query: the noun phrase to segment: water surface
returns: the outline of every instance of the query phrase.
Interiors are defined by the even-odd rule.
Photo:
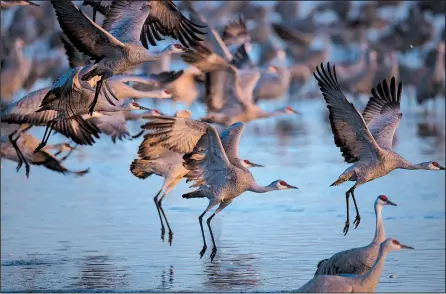
[[[15,172],[15,163],[3,160],[1,178],[1,291],[97,291],[290,291],[299,287],[311,278],[319,261],[339,251],[368,244],[373,237],[375,220],[373,204],[378,194],[385,194],[399,206],[383,208],[386,234],[416,248],[412,251],[393,252],[388,256],[377,292],[445,292],[445,189],[444,172],[400,170],[358,188],[356,194],[362,218],[359,229],[351,229],[347,236],[342,235],[345,218],[345,192],[352,183],[328,187],[348,166],[335,146],[326,117],[326,107],[321,97],[293,102],[294,107],[305,114],[301,117],[284,117],[253,122],[247,125],[240,144],[241,156],[267,167],[251,169],[257,181],[265,185],[282,178],[300,190],[277,191],[265,194],[245,193],[215,218],[212,223],[219,250],[213,264],[209,259],[211,245],[202,260],[198,258],[202,243],[198,217],[207,205],[207,199],[184,199],[180,196],[191,189],[182,181],[162,203],[174,231],[173,246],[161,241],[159,221],[152,199],[162,184],[162,179],[155,176],[145,180],[136,179],[129,171],[129,165],[136,154],[140,140],[113,143],[105,136],[93,147],[80,148],[82,152],[67,160],[66,165],[73,169],[91,166],[91,173],[81,178],[59,175],[40,167],[32,166],[30,180],[25,179],[24,171]],[[395,150],[413,162],[434,160],[444,164],[444,112],[424,118],[415,107],[409,107],[407,101],[403,106],[404,116],[397,134]],[[157,104],[160,110],[172,113],[171,103]],[[57,135],[51,138],[51,142],[59,142],[63,138]],[[204,111],[195,107],[195,118]],[[438,102],[438,109],[445,109],[443,100]],[[39,129],[32,133],[40,137],[44,131]],[[279,106],[280,102],[269,104],[270,109]],[[395,273],[396,279],[388,278]]]

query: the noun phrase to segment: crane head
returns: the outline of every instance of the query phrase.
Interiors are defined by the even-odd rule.
[[[301,115],[301,113],[297,111],[295,111],[292,107],[288,106],[286,107],[285,107],[283,111],[285,112],[283,113],[290,114],[296,114]]]
[[[444,170],[446,169],[437,162],[433,161],[431,161],[428,166],[430,168],[428,169],[435,170]]]
[[[298,188],[287,183],[286,181],[282,180],[278,180],[274,182],[273,183],[277,189],[277,190],[292,189],[298,189]]]
[[[396,204],[389,200],[387,196],[385,195],[382,195],[378,196],[378,197],[376,201],[376,205],[382,205],[380,206],[387,205],[397,206]]]
[[[246,159],[241,161],[243,166],[246,168],[257,167],[264,167],[263,165],[257,164],[249,161],[249,160]]]
[[[381,245],[381,247],[383,247],[390,251],[394,251],[404,249],[415,249],[412,247],[401,243],[397,240],[392,238],[387,238]]]

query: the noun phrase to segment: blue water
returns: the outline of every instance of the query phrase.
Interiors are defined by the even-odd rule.
[[[94,147],[82,147],[64,164],[71,169],[91,168],[90,174],[80,178],[60,175],[38,166],[32,166],[30,178],[26,179],[23,171],[15,172],[16,163],[1,160],[1,291],[145,291],[263,291],[274,292],[295,290],[312,278],[318,262],[341,250],[367,245],[373,237],[375,220],[373,204],[378,195],[384,194],[399,206],[383,208],[386,235],[416,248],[412,251],[393,252],[388,255],[377,292],[445,292],[445,172],[400,170],[357,188],[356,194],[362,218],[360,226],[343,237],[342,231],[345,220],[345,192],[350,186],[350,182],[334,188],[328,186],[348,167],[334,144],[323,99],[294,99],[290,96],[291,106],[303,113],[302,117],[282,117],[251,122],[246,127],[240,145],[240,156],[266,167],[251,169],[258,183],[266,184],[281,178],[292,185],[299,186],[299,190],[278,191],[265,194],[245,193],[213,219],[212,225],[218,248],[214,263],[210,263],[210,237],[207,232],[208,250],[203,258],[199,258],[202,242],[198,218],[207,205],[207,199],[183,199],[180,195],[191,190],[183,181],[164,199],[163,206],[174,232],[173,246],[161,241],[159,219],[152,199],[162,184],[162,179],[154,176],[146,180],[137,179],[129,171],[129,166],[136,155],[141,139],[112,144],[110,138],[104,136]],[[423,116],[405,88],[402,107],[404,115],[397,133],[396,151],[411,162],[436,161],[445,164],[445,126],[444,99],[437,101],[435,114]],[[171,102],[158,102],[157,109],[167,113],[174,113]],[[261,104],[264,109],[275,109],[283,106],[286,97],[281,101]],[[193,106],[194,119],[204,114],[204,108]],[[57,135],[50,138],[51,143],[62,142],[64,137]],[[39,138],[44,134],[41,128],[30,132]],[[302,2],[302,15],[312,5]],[[35,89],[48,85],[52,81],[43,81]],[[134,134],[138,131],[138,123],[131,125]],[[362,111],[365,101],[355,103]],[[413,56],[408,56],[409,63],[415,63]],[[149,102],[142,102],[146,107],[154,106]],[[27,93],[18,93],[17,98]]]
[[[80,148],[80,152],[67,160],[66,165],[73,169],[91,166],[91,173],[81,178],[58,175],[40,167],[32,166],[30,180],[26,179],[23,172],[15,173],[15,163],[2,160],[1,189],[1,263],[2,291],[56,290],[61,291],[89,290],[126,291],[288,291],[299,287],[312,277],[318,261],[338,251],[368,244],[374,235],[373,203],[379,194],[385,194],[399,206],[384,208],[386,233],[417,250],[390,253],[387,260],[377,291],[444,291],[445,225],[445,193],[444,172],[422,171],[395,171],[385,177],[362,186],[356,192],[362,218],[360,226],[343,237],[342,230],[345,219],[345,192],[350,184],[334,187],[328,187],[347,166],[333,142],[322,99],[298,101],[292,105],[304,113],[303,117],[285,117],[254,122],[247,125],[240,146],[241,156],[267,167],[251,169],[256,179],[262,185],[280,178],[300,188],[296,191],[279,191],[266,194],[245,193],[214,219],[212,223],[219,251],[213,264],[209,260],[210,249],[201,260],[198,254],[202,246],[198,217],[207,205],[207,199],[184,200],[180,195],[189,190],[183,181],[165,199],[163,205],[174,232],[173,246],[161,241],[159,221],[152,199],[162,184],[162,179],[155,176],[146,180],[138,180],[129,171],[129,165],[135,156],[140,140],[111,143],[109,138],[103,138],[93,147]],[[406,103],[403,109],[404,116],[397,134],[396,150],[412,162],[435,160],[444,164],[444,112],[426,119]],[[440,132],[431,138],[417,130],[426,124]],[[171,103],[158,104],[161,111],[172,112]],[[58,142],[62,137],[53,136],[50,141]],[[389,279],[390,274],[395,274],[397,279]],[[41,137],[41,129],[34,133]]]

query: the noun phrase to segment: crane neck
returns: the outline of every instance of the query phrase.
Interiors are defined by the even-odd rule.
[[[358,277],[364,285],[368,285],[368,291],[376,292],[375,291],[376,287],[379,282],[379,281],[388,251],[385,247],[383,242],[382,243],[379,251],[378,256],[374,264],[370,270],[366,273]]]
[[[375,245],[379,246],[385,239],[385,233],[382,216],[382,210],[383,206],[375,203],[376,226],[376,229],[374,238],[371,244],[371,245]]]
[[[151,91],[142,91],[134,89],[134,88],[123,83],[122,82],[119,86],[114,88],[115,92],[115,94],[119,99],[128,98],[159,98],[157,99],[166,98],[170,98],[170,96],[163,93],[164,92],[159,90]]]
[[[435,65],[434,74],[435,80],[439,81],[443,80],[444,68],[445,61],[444,56],[445,55],[444,52],[437,51],[437,56]]]
[[[428,163],[423,163],[413,164],[403,159],[402,161],[401,159],[399,166],[397,167],[401,169],[412,170],[430,170],[430,169],[427,164]]]
[[[266,186],[263,186],[259,185],[254,181],[250,186],[248,189],[248,191],[254,192],[257,193],[264,193],[277,190],[276,186],[272,183]]]

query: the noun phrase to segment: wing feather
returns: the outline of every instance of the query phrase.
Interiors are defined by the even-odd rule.
[[[186,154],[182,157],[185,160],[184,167],[190,171],[187,176],[189,180],[196,180],[201,184],[208,183],[206,184],[214,183],[216,174],[227,173],[232,166],[225,152],[217,131],[214,126],[200,121],[197,121],[187,118],[160,116],[152,116],[143,128],[153,131],[145,135],[145,139],[150,139],[150,145],[155,146],[160,145],[173,151]]]
[[[115,54],[121,50],[124,46],[124,44],[94,22],[83,12],[76,8],[72,2],[67,0],[52,0],[51,2],[55,10],[60,26],[72,44],[81,52],[89,56],[97,61],[103,58],[103,56]]]
[[[379,151],[379,147],[370,132],[363,118],[351,102],[350,103],[342,92],[339,86],[336,75],[335,67],[333,67],[333,75],[328,62],[328,74],[321,63],[321,69],[317,67],[317,73],[314,74],[329,110],[329,119],[334,136],[335,144],[340,148],[345,161],[350,163],[355,162],[361,159],[368,158],[376,156]]]
[[[162,38],[158,35],[169,36],[180,41],[184,46],[188,48],[191,46],[197,46],[199,41],[203,41],[204,40],[197,36],[207,34],[199,29],[208,27],[206,26],[200,25],[191,21],[185,17],[171,0],[164,0],[162,1],[150,1],[150,7],[151,5],[150,13],[145,22],[140,37],[143,45],[148,49],[148,42],[155,47],[156,43],[154,38],[159,41]]]
[[[392,150],[393,138],[396,130],[402,117],[402,113],[400,111],[400,104],[402,88],[402,83],[398,82],[398,89],[396,86],[396,82],[393,76],[389,86],[386,80],[377,85],[376,89],[372,89],[372,96],[364,109],[363,116],[371,133],[380,147],[388,150]]]
[[[223,131],[220,135],[220,139],[228,159],[232,162],[235,160],[239,160],[238,148],[241,136],[243,132],[245,125],[241,122],[237,122],[232,125]]]

